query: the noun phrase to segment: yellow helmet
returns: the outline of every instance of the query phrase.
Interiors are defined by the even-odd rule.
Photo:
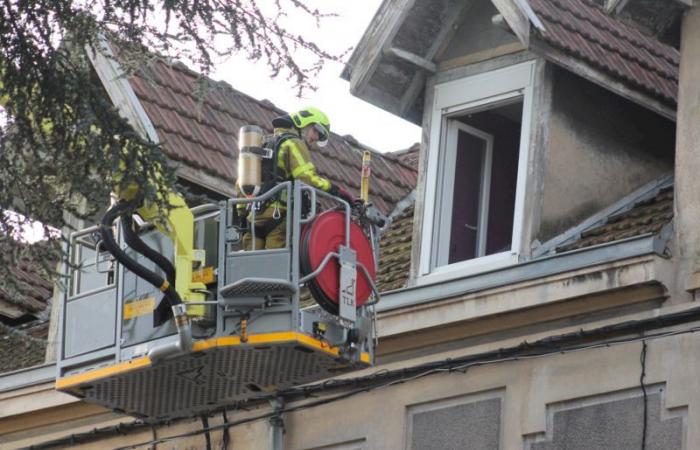
[[[308,107],[291,114],[290,116],[294,124],[297,128],[302,129],[309,125],[314,125],[314,127],[318,132],[320,137],[319,144],[320,146],[324,146],[328,141],[330,134],[330,122],[326,114],[317,108],[313,107]]]

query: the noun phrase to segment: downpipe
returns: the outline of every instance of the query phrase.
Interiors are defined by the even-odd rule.
[[[178,340],[173,342],[152,348],[147,355],[153,364],[174,355],[188,353],[192,351],[192,333],[191,324],[187,312],[185,302],[172,306],[174,318],[178,333]]]

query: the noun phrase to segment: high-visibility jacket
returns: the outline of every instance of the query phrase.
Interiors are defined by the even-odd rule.
[[[292,137],[284,140],[277,151],[277,162],[280,178],[287,180],[299,180],[316,188],[327,192],[331,189],[332,183],[327,179],[317,174],[316,169],[311,159],[310,151],[304,140],[299,137]],[[286,192],[279,200],[270,202],[265,210],[273,208],[286,209]],[[274,128],[274,135],[279,136],[285,134],[299,135],[297,131],[291,128]],[[238,204],[236,208],[240,211],[246,208],[247,204]],[[237,196],[241,194],[237,184],[235,190]]]
[[[305,142],[300,138],[290,138],[283,141],[278,152],[277,163],[285,178],[289,180],[299,180],[318,189],[325,191],[329,191],[331,187],[331,182],[327,179],[318,175],[315,167],[312,161],[309,149]],[[295,133],[295,129],[277,128],[274,131],[275,136],[287,133]]]

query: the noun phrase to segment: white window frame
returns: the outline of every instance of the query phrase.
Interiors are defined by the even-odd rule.
[[[485,142],[485,147],[481,165],[481,182],[479,195],[478,216],[478,223],[474,224],[477,232],[477,247],[475,251],[477,257],[485,256],[488,222],[491,175],[494,136],[476,128],[455,120],[448,120],[446,144],[443,161],[443,167],[456,167],[459,131],[462,131],[478,138]],[[451,239],[452,216],[454,193],[455,170],[446,170],[441,178],[442,182],[442,198],[439,216],[438,236],[446,237],[438,241],[438,248],[434,255],[436,259],[436,266],[446,265],[449,258],[449,250]]]
[[[532,108],[534,60],[521,64],[436,85],[434,90],[425,192],[418,284],[426,284],[495,269],[516,263],[520,252],[524,220],[525,189],[528,169]],[[438,265],[438,248],[435,244],[441,230],[440,222],[445,220],[441,210],[445,200],[444,183],[439,182],[445,175],[445,157],[452,142],[448,142],[448,128],[451,118],[471,110],[482,110],[519,98],[523,102],[512,237],[510,251],[502,252],[452,264]]]

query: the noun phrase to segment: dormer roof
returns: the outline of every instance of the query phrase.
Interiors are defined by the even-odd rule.
[[[496,26],[490,22],[501,23],[513,34],[514,43],[503,45],[506,39],[502,36],[496,39],[500,51],[509,53],[529,51],[669,118],[675,117],[678,76],[679,53],[675,48],[639,31],[622,20],[607,14],[601,6],[588,0],[483,0],[493,6],[496,16],[482,16],[476,24],[470,16],[479,0],[456,2],[424,0],[385,0],[346,66],[342,76],[349,81],[354,94],[388,111],[418,123],[422,116],[423,85],[430,74],[446,69],[440,59],[453,38],[478,40],[482,38],[479,33]],[[466,21],[470,21],[471,38],[454,32]],[[482,51],[474,54],[475,61],[494,57],[491,53]]]

